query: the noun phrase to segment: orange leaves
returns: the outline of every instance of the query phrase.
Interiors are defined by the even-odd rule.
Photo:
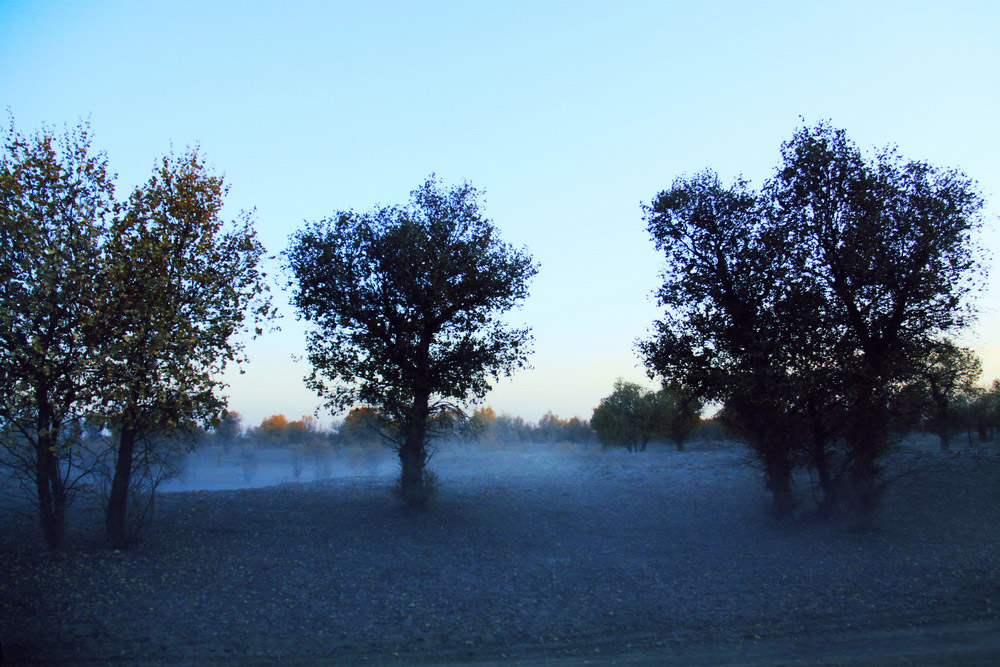
[[[288,419],[282,414],[276,414],[264,419],[261,424],[261,428],[275,430],[282,430],[288,427]]]

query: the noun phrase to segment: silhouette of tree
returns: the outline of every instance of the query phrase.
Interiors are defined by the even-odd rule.
[[[963,402],[972,403],[976,382],[982,374],[982,363],[971,349],[959,347],[949,340],[933,346],[921,363],[919,372],[928,397],[930,410],[927,420],[932,430],[938,435],[942,451],[950,450],[951,433],[955,429]]]
[[[776,216],[783,221],[798,251],[794,256],[795,275],[806,277],[822,297],[818,310],[824,330],[835,340],[830,363],[836,370],[844,404],[844,437],[850,464],[851,497],[860,527],[870,526],[881,487],[879,461],[890,444],[891,407],[894,393],[913,376],[922,355],[934,342],[970,323],[974,313],[968,298],[984,280],[974,239],[983,203],[973,184],[964,174],[901,158],[894,149],[883,150],[868,161],[842,131],[823,123],[799,129],[782,148],[782,164],[767,190]]]
[[[483,397],[495,377],[507,376],[524,365],[530,341],[528,330],[508,328],[496,318],[525,299],[528,282],[537,271],[528,253],[501,242],[493,225],[480,214],[477,190],[467,184],[445,189],[432,177],[411,193],[409,206],[380,208],[364,215],[345,210],[296,232],[286,255],[293,278],[293,302],[301,316],[315,325],[307,338],[308,357],[314,369],[305,381],[337,412],[358,403],[373,406],[398,425],[396,448],[401,464],[400,489],[407,506],[425,506],[430,488],[425,474],[429,418],[454,407],[453,403]]]
[[[902,159],[891,149],[867,161],[842,132],[824,123],[798,130],[782,148],[782,165],[760,194],[751,193],[742,180],[725,189],[710,172],[677,181],[645,208],[649,231],[669,262],[658,295],[666,314],[652,339],[639,344],[652,374],[690,386],[699,396],[726,404],[720,419],[747,439],[762,462],[778,515],[793,507],[791,476],[798,433],[809,432],[807,460],[816,467],[829,499],[837,497],[846,471],[858,526],[869,527],[881,487],[879,461],[889,446],[895,397],[915,375],[921,355],[944,336],[970,322],[972,310],[966,298],[983,279],[973,239],[983,201],[962,173]],[[831,446],[843,448],[837,462],[830,458]]]
[[[791,250],[778,222],[765,214],[764,205],[743,180],[725,188],[714,173],[706,171],[687,179],[678,179],[644,208],[648,229],[658,249],[666,254],[667,264],[657,296],[667,315],[655,323],[656,336],[638,344],[650,373],[661,378],[667,385],[689,387],[695,396],[726,405],[720,421],[747,441],[764,468],[767,487],[772,493],[775,513],[782,517],[794,507],[791,479],[793,464],[792,444],[788,436],[790,414],[793,409],[789,329],[781,314],[796,311],[787,304],[805,297],[789,289]]]
[[[667,387],[648,395],[650,415],[654,437],[671,441],[678,451],[683,451],[685,443],[701,421],[703,402],[689,391],[679,387]]]
[[[975,429],[980,440],[986,441],[992,438],[996,430],[1000,428],[1000,380],[994,380],[990,388],[976,393],[969,408],[969,419]]]

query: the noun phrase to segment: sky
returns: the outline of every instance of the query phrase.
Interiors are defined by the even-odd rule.
[[[741,175],[758,187],[777,166],[780,145],[802,124],[828,119],[865,150],[896,144],[904,156],[962,170],[977,181],[987,200],[982,241],[992,278],[979,302],[980,322],[961,339],[984,358],[985,381],[1000,376],[1000,234],[997,223],[1000,212],[1000,96],[996,68],[1000,60],[1000,4],[993,2],[585,2],[510,1],[300,2],[136,2],[0,0],[0,110],[7,107],[19,131],[90,121],[95,147],[107,153],[122,197],[148,177],[158,156],[196,145],[230,186],[226,214],[252,209],[261,241],[277,257],[268,264],[282,329],[247,343],[251,363],[227,375],[229,403],[252,426],[270,414],[311,415],[321,404],[304,386],[305,329],[289,305],[279,257],[296,228],[342,210],[401,203],[433,172],[447,185],[468,181],[484,191],[483,208],[506,242],[527,249],[541,265],[526,302],[508,320],[532,327],[535,340],[530,369],[497,383],[484,403],[535,422],[546,412],[587,418],[618,377],[652,386],[635,351],[635,341],[648,336],[659,310],[652,295],[663,264],[646,232],[641,208],[678,177],[711,167],[727,182]]]

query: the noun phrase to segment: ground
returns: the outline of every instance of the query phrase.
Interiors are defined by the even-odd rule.
[[[876,532],[856,535],[843,525],[808,519],[780,526],[768,516],[761,476],[730,443],[697,443],[684,453],[655,449],[637,455],[553,446],[484,453],[457,448],[434,459],[442,486],[437,504],[429,513],[411,516],[392,499],[384,467],[327,480],[240,490],[165,493],[144,541],[128,551],[112,552],[100,546],[100,515],[83,503],[75,514],[67,551],[46,554],[32,517],[9,511],[0,520],[0,629],[10,658],[37,663],[414,663],[510,662],[524,664],[982,663],[1000,662],[1000,448],[976,445],[944,455],[927,443],[910,444],[890,458],[887,474],[899,477],[888,489]],[[798,491],[808,497],[808,480],[802,479]]]

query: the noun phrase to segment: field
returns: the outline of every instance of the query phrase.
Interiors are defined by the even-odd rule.
[[[248,489],[164,493],[145,541],[126,552],[110,552],[100,546],[101,515],[84,503],[77,507],[66,553],[46,554],[32,516],[8,510],[0,520],[0,628],[10,659],[46,663],[412,663],[487,662],[597,664],[832,662],[996,662],[1000,651],[1000,448],[985,445],[939,454],[930,442],[911,442],[889,458],[889,476],[899,476],[887,493],[877,532],[863,534],[807,518],[781,526],[769,519],[761,479],[739,447],[728,443],[696,443],[684,454],[658,448],[636,455],[566,446],[530,447],[483,453],[459,448],[440,453],[432,463],[442,481],[438,503],[431,512],[411,517],[389,496],[392,466],[367,461],[332,479]]]

